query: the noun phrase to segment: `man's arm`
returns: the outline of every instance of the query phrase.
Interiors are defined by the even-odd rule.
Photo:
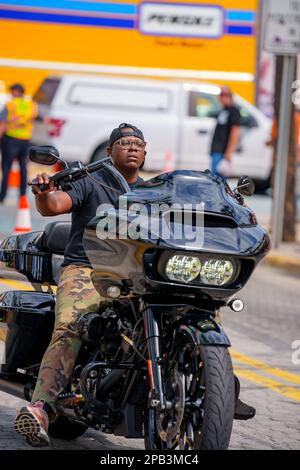
[[[240,139],[241,133],[241,127],[239,126],[232,126],[230,132],[229,139],[226,150],[224,156],[224,158],[230,161],[231,161],[232,155],[237,147]]]
[[[37,209],[42,216],[53,216],[68,213],[72,210],[72,201],[70,196],[66,192],[62,191],[59,191],[51,193],[36,195],[35,200]]]
[[[240,112],[238,108],[234,106],[230,109],[230,116],[229,120],[230,124],[230,132],[228,141],[226,149],[224,153],[224,158],[229,161],[233,160],[232,159],[232,155],[236,149],[238,145],[240,139],[241,133],[241,117]]]
[[[71,197],[68,193],[61,190],[57,190],[53,182],[49,182],[49,176],[44,173],[36,176],[36,177],[33,181],[34,184],[32,188],[35,195],[35,200],[37,209],[42,216],[53,216],[67,213],[71,212],[73,203]],[[49,184],[49,189],[43,192],[41,192],[38,185],[41,184]]]

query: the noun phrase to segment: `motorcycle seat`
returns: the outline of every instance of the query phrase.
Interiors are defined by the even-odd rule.
[[[63,221],[54,222],[50,223],[46,226],[42,237],[40,241],[41,245],[40,247],[41,251],[50,252],[56,254],[63,254],[69,238],[71,227],[71,222]]]

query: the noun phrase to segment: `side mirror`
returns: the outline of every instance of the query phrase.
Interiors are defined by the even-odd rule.
[[[58,161],[62,163],[64,167],[68,167],[68,164],[63,160],[59,157],[59,152],[54,146],[46,145],[42,145],[40,146],[33,146],[29,148],[29,159],[34,162],[37,163],[44,165],[53,165],[57,163]]]
[[[237,185],[236,189],[241,195],[246,196],[252,196],[255,190],[255,184],[252,178],[251,178],[247,176],[241,176],[238,181],[238,185]]]

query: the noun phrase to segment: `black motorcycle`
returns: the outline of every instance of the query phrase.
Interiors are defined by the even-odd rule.
[[[271,242],[264,229],[258,225],[254,213],[244,204],[243,195],[251,195],[254,190],[252,181],[246,177],[240,178],[237,189],[232,190],[222,178],[212,176],[210,172],[178,171],[163,174],[141,183],[132,191],[125,180],[108,158],[85,166],[76,162],[51,177],[56,185],[62,188],[101,169],[120,191],[119,205],[105,210],[90,221],[85,230],[84,244],[87,255],[93,267],[92,278],[95,288],[106,300],[100,304],[98,313],[84,312],[78,323],[78,332],[82,341],[82,347],[68,386],[58,398],[60,414],[48,431],[55,437],[69,439],[82,435],[89,427],[128,438],[144,438],[145,448],[152,450],[179,449],[227,449],[230,441],[236,396],[235,383],[229,350],[230,342],[224,330],[216,320],[216,313],[220,307],[229,306],[235,311],[243,310],[243,302],[234,296],[245,285],[257,264],[267,254]],[[58,283],[60,266],[71,223],[56,222],[47,225],[44,231],[7,237],[1,244],[1,262],[25,275],[34,287],[35,291],[11,291],[0,294],[0,343],[2,355],[0,390],[30,400],[35,386],[41,360],[49,342],[53,330],[55,299],[53,285]],[[54,147],[43,146],[30,149],[30,158],[35,162],[52,165],[60,159]]]

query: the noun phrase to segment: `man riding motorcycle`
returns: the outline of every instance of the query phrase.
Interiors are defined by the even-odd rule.
[[[25,436],[30,444],[34,446],[42,446],[49,445],[50,440],[48,434],[49,420],[53,421],[59,412],[56,402],[57,397],[65,388],[72,373],[81,344],[77,331],[77,322],[82,313],[97,311],[100,303],[103,300],[92,284],[91,277],[92,268],[83,248],[82,239],[85,226],[96,214],[99,204],[108,203],[115,205],[120,195],[120,190],[112,187],[107,180],[104,170],[100,170],[92,176],[88,177],[73,183],[71,189],[58,190],[45,173],[36,176],[33,187],[38,211],[44,216],[52,216],[67,213],[72,213],[72,221],[70,237],[65,250],[60,280],[57,291],[54,332],[50,343],[42,361],[35,390],[30,405],[23,407],[17,415],[15,423],[15,430]],[[139,176],[139,170],[143,165],[146,154],[146,141],[141,130],[131,124],[123,123],[111,132],[107,153],[112,159],[115,167],[125,178],[131,188],[143,180]],[[235,415],[236,419],[248,419],[254,417],[255,409],[241,402],[238,398],[236,402]],[[39,189],[41,184],[49,185],[49,189],[43,192]]]

